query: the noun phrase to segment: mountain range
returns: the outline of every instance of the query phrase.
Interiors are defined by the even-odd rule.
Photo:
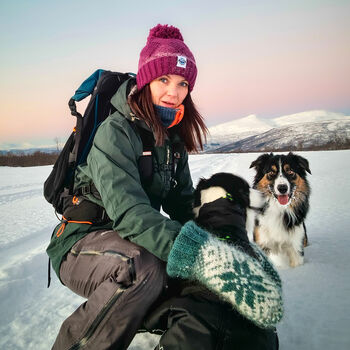
[[[342,113],[338,113],[322,110],[314,110],[294,114],[281,116],[273,119],[261,118],[254,114],[210,127],[207,142],[204,146],[204,152],[250,152],[273,151],[304,150],[341,149],[350,148],[350,117]],[[5,155],[9,153],[26,154],[31,154],[37,151],[48,153],[57,152],[57,146],[37,148],[17,149],[15,147],[11,149],[0,150],[0,155]]]
[[[205,145],[204,152],[248,152],[271,151],[306,150],[335,149],[350,148],[350,117],[341,113],[337,113],[321,110],[315,110],[295,114],[287,115],[272,119],[268,119],[260,118],[255,115],[251,115],[228,122],[217,125],[209,128],[209,136]]]
[[[36,152],[49,153],[55,153],[60,152],[57,150],[57,146],[54,146],[50,147],[41,147],[21,148],[13,148],[4,150],[0,150],[0,156],[3,155],[11,154],[22,155],[28,155],[32,154]]]

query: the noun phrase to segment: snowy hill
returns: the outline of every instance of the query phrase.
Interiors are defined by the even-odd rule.
[[[350,238],[349,231],[350,207],[349,203],[350,189],[349,175],[350,165],[346,160],[350,158],[350,149],[345,151],[301,152],[300,154],[308,159],[312,173],[309,178],[312,191],[309,214],[306,221],[310,243],[305,252],[305,264],[297,268],[280,270],[283,284],[285,316],[277,328],[281,350],[341,350],[350,349],[350,301],[349,297],[350,285],[349,262]],[[43,183],[53,166],[21,168],[0,167],[0,221],[2,225],[0,233],[0,308],[2,317],[0,319],[0,349],[9,350],[46,350],[51,348],[62,322],[85,300],[70,291],[60,283],[54,273],[51,287],[47,290],[47,257],[45,253],[53,228],[58,223],[52,208],[43,198],[42,191]],[[212,154],[190,155],[189,163],[194,183],[201,177],[208,177],[216,172],[223,171],[233,172],[244,177],[251,183],[255,172],[248,167],[259,154]],[[136,336],[128,350],[151,350],[156,346],[158,337],[150,334],[141,334]]]
[[[240,140],[241,139],[267,131],[274,127],[274,123],[270,120],[259,119],[255,114],[243,118],[220,124],[209,128],[210,133],[207,141],[206,149],[212,149],[225,144]]]
[[[338,133],[343,141],[350,143],[350,130],[349,126],[350,116],[346,116],[341,113],[336,113],[320,110],[316,110],[278,117],[273,119],[267,119],[259,118],[255,115],[250,115],[246,117],[214,126],[209,128],[210,135],[204,151],[235,151],[235,148],[241,148],[247,151],[263,151],[256,146],[262,136],[261,144],[273,141],[277,145],[282,144],[284,148],[276,148],[279,149],[291,149],[297,145],[301,145],[307,143],[308,147],[312,147],[311,142],[315,141],[315,145],[322,146],[333,140]],[[320,143],[316,135],[320,135],[329,141]],[[236,145],[230,148],[229,145]],[[253,139],[257,143],[252,143]],[[298,139],[297,143],[294,138]],[[249,148],[251,144],[253,148]]]
[[[322,110],[313,110],[315,111],[310,111],[298,113],[290,115],[283,116],[273,119],[274,126],[284,126],[293,124],[304,123],[320,122],[324,121],[339,120],[346,118],[345,114],[340,113],[336,113]]]
[[[320,122],[314,122],[295,124],[283,127],[272,129],[266,132],[237,141],[218,148],[213,152],[249,152],[276,151],[300,150],[335,149],[349,148],[350,144],[350,117],[349,120],[339,120]]]
[[[274,126],[273,120],[267,120],[260,119],[254,114],[243,118],[229,122],[217,125],[210,128],[210,132],[212,136],[216,136],[228,134],[233,133],[241,134],[255,132],[262,132],[266,131],[270,129]]]

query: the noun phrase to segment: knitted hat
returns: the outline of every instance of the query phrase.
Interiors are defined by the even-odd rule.
[[[192,91],[194,86],[197,74],[196,62],[193,55],[184,42],[181,34],[178,28],[171,26],[158,24],[158,25],[151,29],[147,41],[146,45],[142,50],[140,54],[137,77],[137,86],[139,90],[156,78],[163,75],[172,74],[179,75],[185,78],[189,84],[189,91]]]

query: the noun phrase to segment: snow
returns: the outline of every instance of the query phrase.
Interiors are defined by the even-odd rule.
[[[210,127],[210,133],[214,135],[218,135],[227,134],[228,130],[234,128],[234,133],[246,133],[263,132],[268,130],[272,128],[273,122],[267,119],[263,120],[264,119],[259,119],[256,115],[252,114],[242,118]]]
[[[306,260],[304,265],[297,268],[280,270],[284,288],[285,316],[277,327],[282,350],[309,350],[350,349],[350,287],[349,260],[350,238],[349,231],[350,207],[349,203],[350,189],[349,175],[350,171],[350,150],[345,151],[305,152],[298,153],[309,159],[312,175],[308,176],[312,188],[311,207],[306,223],[311,244],[305,251]],[[0,308],[2,316],[0,320],[0,349],[19,349],[38,350],[51,348],[62,321],[85,299],[75,295],[59,283],[53,272],[52,286],[47,290],[47,258],[45,250],[57,220],[51,207],[42,196],[42,185],[51,170],[51,166],[22,168],[0,167],[0,218],[1,222],[0,241]],[[190,156],[190,165],[194,183],[201,177],[207,177],[218,171],[233,172],[244,177],[251,183],[255,172],[248,166],[259,154],[204,154]],[[133,350],[154,349],[158,336],[141,334],[136,337],[128,349]]]
[[[285,126],[300,123],[320,122],[324,121],[337,120],[347,118],[343,113],[339,113],[322,110],[312,110],[314,111],[309,111],[288,115],[283,116],[273,119],[273,123],[277,126]]]

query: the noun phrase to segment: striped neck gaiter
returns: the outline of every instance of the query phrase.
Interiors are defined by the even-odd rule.
[[[156,113],[160,119],[164,127],[169,128],[173,127],[175,125],[179,124],[183,118],[184,114],[184,107],[185,106],[181,105],[177,108],[170,108],[157,105],[154,105],[154,106]]]

